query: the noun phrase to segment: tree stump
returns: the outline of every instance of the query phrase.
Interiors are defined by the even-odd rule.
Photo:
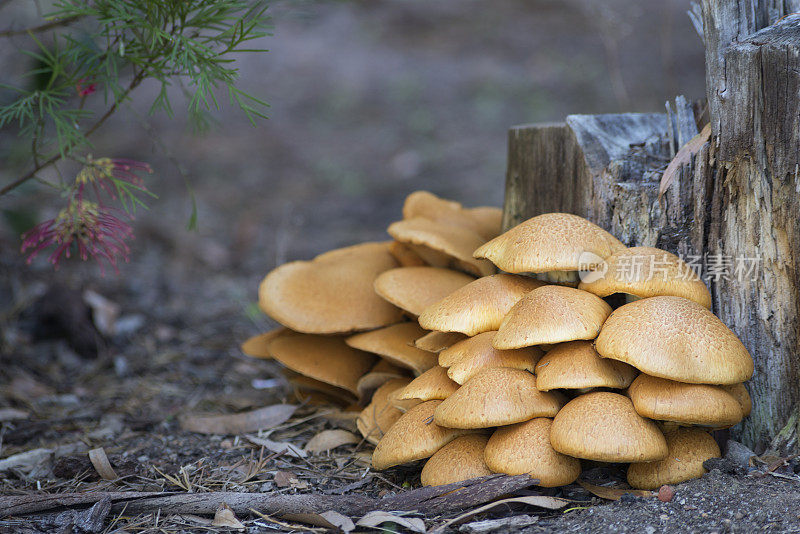
[[[677,149],[699,130],[700,110],[678,97],[674,110],[666,114],[577,115],[568,117],[565,123],[521,126],[510,129],[504,224],[505,229],[540,213],[562,211],[582,215],[610,231],[629,246],[644,245],[666,249],[699,266],[712,292],[714,312],[739,336],[754,358],[756,371],[748,386],[755,403],[752,415],[733,432],[748,445],[762,450],[771,447],[782,453],[798,448],[800,424],[800,143],[800,15],[784,16],[796,7],[788,2],[769,2],[753,0],[703,0],[702,7],[711,138],[682,165],[660,198],[659,185],[666,164]]]

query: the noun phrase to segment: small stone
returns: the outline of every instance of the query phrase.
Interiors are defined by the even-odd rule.
[[[661,514],[659,517],[660,521],[667,521],[670,519],[668,515],[666,514]]]
[[[668,485],[662,485],[658,492],[658,499],[663,502],[670,502],[673,498],[675,494],[675,489]]]
[[[734,517],[736,520],[740,520],[744,518],[744,514],[740,512],[737,512],[734,516]]]

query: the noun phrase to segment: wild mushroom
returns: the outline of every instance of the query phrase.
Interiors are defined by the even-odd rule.
[[[588,341],[572,341],[557,345],[547,352],[536,365],[537,387],[541,392],[556,389],[609,388],[622,389],[627,388],[632,383],[638,372],[635,368],[625,363],[601,358],[594,349],[592,343]]]
[[[554,285],[549,285],[535,289],[526,295],[511,309],[503,320],[493,340],[493,347],[500,349],[512,349],[535,345],[557,343],[576,340],[590,340],[596,337],[603,323],[612,311],[610,306],[596,295],[577,289]]]
[[[578,459],[557,452],[550,444],[550,431],[553,419],[545,418],[535,418],[519,423],[499,428],[493,433],[486,446],[484,457],[487,465],[492,471],[512,475],[529,474],[532,478],[539,479],[538,485],[544,487],[555,487],[570,484],[577,479],[581,471],[581,466]]]
[[[473,230],[462,226],[458,226],[420,217],[415,217],[392,223],[387,231],[395,240],[404,243],[423,246],[451,258],[449,266],[476,276],[483,276],[491,274],[495,271],[494,266],[488,261],[472,258],[472,252],[486,240]],[[414,250],[425,259],[424,252],[419,249]],[[434,265],[441,266],[441,261],[435,261]]]
[[[601,356],[625,362],[652,376],[690,383],[726,385],[744,382],[752,376],[754,367],[752,358],[740,340],[710,311],[695,302],[680,297],[660,296],[643,299],[627,304],[617,309],[608,317],[596,340],[596,349]]]
[[[742,407],[738,400],[722,387],[703,384],[688,384],[642,374],[633,381],[627,392],[639,414],[650,419],[673,422],[683,425],[697,425],[715,428],[725,428],[735,425],[743,419]]]
[[[389,246],[389,251],[390,253],[401,267],[426,266],[427,264],[422,257],[421,257],[408,244],[392,241]]]
[[[373,469],[383,470],[393,466],[420,460],[431,456],[445,445],[468,431],[443,427],[432,421],[434,412],[442,401],[430,400],[419,404],[410,409],[397,420],[386,432],[375,448],[372,458]]]
[[[380,355],[394,364],[411,370],[418,375],[424,372],[437,364],[437,355],[414,347],[413,342],[425,333],[417,324],[408,322],[396,324],[388,327],[358,334],[349,337],[345,340],[348,345],[354,348]]]
[[[711,458],[719,457],[721,453],[718,445],[708,432],[699,429],[689,428],[679,428],[665,434],[668,451],[667,457],[659,461],[636,463],[628,467],[627,479],[631,487],[645,489],[656,489],[666,484],[675,484],[700,477],[706,472],[702,463]]]
[[[746,417],[750,415],[752,408],[752,400],[750,395],[744,384],[740,383],[741,384],[727,385],[722,386],[727,392],[737,399],[742,409],[743,417]]]
[[[482,207],[467,209],[457,202],[443,199],[427,191],[417,191],[407,195],[403,208],[403,219],[409,219],[421,217],[458,226],[462,226],[470,229],[482,236],[484,240],[493,238],[501,232],[502,210],[494,207]]]
[[[434,453],[426,463],[421,472],[420,478],[423,486],[434,486],[460,482],[466,480],[492,474],[484,460],[484,450],[489,437],[479,434],[471,434],[458,437]]]
[[[375,291],[383,298],[389,302],[416,317],[427,307],[437,302],[457,289],[475,280],[472,276],[453,270],[427,266],[425,267],[403,267],[389,270],[382,273],[375,280]]]
[[[636,298],[644,298],[656,296],[678,296],[692,300],[707,308],[711,308],[711,295],[707,287],[691,267],[677,256],[661,249],[649,247],[632,247],[617,252],[605,259],[606,265],[605,272],[596,276],[590,275],[588,280],[580,282],[578,288],[595,294],[601,297],[605,297],[615,293],[623,293]]]
[[[469,336],[497,329],[510,309],[525,295],[534,289],[546,285],[542,282],[528,277],[505,274],[499,274],[480,278],[456,290],[437,303],[426,308],[419,317],[419,323],[423,328],[445,332],[460,332]]]
[[[367,374],[363,375],[357,382],[358,397],[363,401],[371,398],[375,390],[388,381],[393,379],[402,378],[406,378],[409,373],[406,369],[397,366],[386,360],[381,358],[370,370]]]
[[[376,361],[375,355],[349,347],[341,337],[318,336],[306,334],[300,334],[292,336],[280,337],[270,343],[269,350],[277,361],[299,374],[345,389],[353,394],[358,395],[357,383],[360,378],[369,371]]]
[[[567,403],[554,418],[550,434],[550,441],[556,451],[573,457],[605,462],[646,462],[664,459],[668,451],[664,436],[654,422],[639,416],[629,398],[619,394],[599,391],[579,396]]]
[[[482,333],[459,342],[439,353],[439,364],[447,368],[447,376],[459,384],[463,384],[484,368],[493,367],[503,367],[520,369],[532,372],[536,363],[542,355],[542,351],[535,347],[529,347],[511,350],[500,350],[493,347],[492,342],[495,332],[491,331]]]
[[[241,351],[245,354],[254,358],[271,359],[272,357],[268,347],[271,342],[279,337],[287,335],[291,335],[294,331],[282,326],[249,338],[241,344]]]
[[[547,213],[527,220],[481,246],[474,253],[474,257],[488,259],[502,270],[511,273],[542,273],[546,280],[554,282],[578,282],[577,272],[583,267],[582,263],[588,253],[593,257],[605,258],[626,247],[613,236],[598,226],[579,216],[563,213]]]
[[[386,243],[366,243],[328,252],[318,256],[311,261],[296,261],[279,266],[266,276],[259,287],[259,304],[262,310],[281,324],[299,332],[318,334],[344,333],[381,327],[398,322],[402,319],[402,311],[379,297],[374,290],[374,282],[379,273],[399,266],[390,254]]]
[[[387,381],[376,390],[371,401],[361,412],[356,421],[357,428],[364,438],[375,446],[386,432],[405,412],[394,405],[393,393],[403,388],[410,382],[410,378],[400,378]],[[408,410],[416,404],[412,401],[405,406]]]
[[[459,388],[459,384],[449,378],[446,369],[439,366],[435,366],[423,373],[412,381],[395,395],[396,399],[401,400],[418,399],[423,401],[432,400],[443,400],[447,398],[451,395]]]
[[[414,342],[415,346],[420,349],[435,353],[439,353],[445,349],[453,345],[458,342],[467,338],[467,336],[459,332],[447,332],[431,331]]]
[[[517,369],[505,368],[486,368],[477,374],[441,403],[435,412],[434,420],[437,424],[451,428],[474,429],[513,424],[536,417],[553,417],[563,405],[563,399],[559,394],[537,391],[535,377],[529,372]]]

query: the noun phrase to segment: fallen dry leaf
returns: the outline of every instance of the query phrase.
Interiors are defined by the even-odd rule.
[[[709,123],[699,133],[690,140],[679,150],[662,175],[659,188],[659,197],[660,199],[675,179],[681,166],[690,162],[692,157],[700,151],[705,143],[709,141],[711,134],[711,127]]]
[[[347,534],[355,529],[355,526],[350,518],[334,511],[327,511],[320,514],[312,513],[282,514],[283,518],[325,528],[331,530],[337,530]]]
[[[383,511],[373,511],[368,513],[356,522],[356,526],[371,528],[376,528],[380,530],[386,530],[379,526],[386,523],[393,523],[402,527],[412,532],[425,533],[427,529],[423,520],[419,518],[410,518]]]
[[[523,496],[503,499],[484,505],[464,513],[449,521],[441,525],[431,532],[437,533],[446,531],[450,526],[461,522],[485,511],[500,505],[514,503],[524,504],[552,510],[560,509],[569,504],[569,500],[546,496]]]
[[[115,480],[119,478],[111,465],[103,448],[101,447],[93,449],[88,452],[89,459],[97,472],[105,480]]]
[[[187,431],[205,434],[215,434],[219,435],[238,434],[273,428],[287,421],[296,409],[296,405],[278,404],[242,413],[222,415],[190,415],[181,419],[181,428]]]
[[[278,487],[283,488],[290,487],[294,489],[306,489],[310,486],[306,482],[300,481],[298,477],[291,471],[280,470],[274,475],[273,480]]]
[[[340,446],[348,444],[358,444],[362,440],[354,434],[345,430],[337,429],[324,430],[312,437],[306,445],[304,449],[308,452],[315,454],[323,453]]]
[[[116,321],[120,313],[120,306],[107,298],[92,290],[86,290],[83,294],[83,301],[92,309],[92,319],[98,331],[105,336],[114,336]]]
[[[642,490],[618,488],[614,488],[595,485],[578,479],[577,483],[582,487],[591,493],[600,498],[617,501],[625,494],[630,494],[635,496],[648,498],[657,495],[653,492],[648,490]]]
[[[268,439],[250,435],[244,435],[245,439],[256,445],[262,446],[275,453],[284,454],[295,457],[304,458],[307,456],[307,452],[288,442],[276,442]]]
[[[245,530],[246,527],[238,520],[228,504],[222,503],[216,511],[214,518],[211,524],[212,526],[230,528],[236,530]]]

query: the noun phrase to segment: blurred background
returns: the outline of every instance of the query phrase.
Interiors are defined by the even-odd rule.
[[[468,205],[501,205],[503,199],[507,130],[513,124],[563,120],[566,114],[663,111],[665,101],[680,93],[692,99],[704,96],[703,46],[686,13],[689,0],[578,0],[276,1],[271,8],[273,35],[263,40],[270,52],[239,57],[242,87],[270,103],[269,118],[253,128],[239,110],[225,106],[213,114],[218,124],[205,135],[194,135],[181,112],[182,95],[174,95],[175,118],[146,114],[157,87],[142,85],[127,108],[121,109],[94,139],[96,155],[132,158],[150,163],[155,171],[146,184],[159,197],[137,215],[135,239],[130,262],[101,276],[95,263],[67,262],[55,273],[42,257],[28,267],[19,253],[20,220],[40,221],[61,208],[58,198],[32,185],[0,199],[0,324],[4,353],[18,352],[28,338],[23,311],[56,281],[81,289],[91,288],[119,305],[120,339],[116,352],[127,352],[129,367],[144,366],[160,345],[182,339],[195,359],[238,353],[237,342],[270,326],[255,306],[258,281],[276,265],[361,241],[386,239],[386,225],[398,218],[405,195],[421,188]],[[30,144],[8,128],[0,132],[0,183],[7,183],[28,167],[24,157]],[[26,61],[15,49],[17,40],[2,41],[0,78],[11,83]],[[2,19],[23,27],[31,15],[24,2],[4,8]],[[199,230],[186,231],[192,208],[191,191],[197,203]]]

